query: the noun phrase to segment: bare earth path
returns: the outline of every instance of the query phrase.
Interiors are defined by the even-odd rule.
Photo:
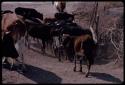
[[[59,62],[57,58],[51,56],[50,53],[44,56],[40,53],[40,49],[33,48],[33,46],[30,47],[32,48],[28,50],[26,47],[22,47],[23,50],[24,48],[25,61],[27,69],[27,71],[23,74],[18,73],[20,72],[14,71],[10,71],[4,68],[2,70],[2,82],[5,83],[12,83],[16,84],[23,83],[31,83],[35,84],[42,83],[81,83],[79,84],[84,83],[82,84],[87,83],[119,83],[123,82],[123,71],[122,67],[115,66],[116,65],[112,63],[104,64],[100,64],[102,65],[97,64],[93,65],[91,69],[91,73],[89,77],[87,78],[85,78],[84,72],[88,71],[85,65],[83,65],[83,73],[77,72],[73,72],[73,68],[74,64],[68,61]],[[113,64],[114,66],[112,66]]]

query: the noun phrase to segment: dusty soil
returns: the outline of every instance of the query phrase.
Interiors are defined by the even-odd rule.
[[[86,65],[83,65],[83,73],[73,71],[74,64],[68,61],[64,60],[63,62],[59,62],[58,59],[59,58],[54,57],[52,53],[47,50],[46,49],[47,53],[46,55],[41,54],[39,47],[39,45],[35,43],[33,44],[33,42],[31,45],[31,49],[28,49],[28,48],[24,46],[22,47],[24,56],[24,60],[26,65],[26,72],[22,74],[17,71],[11,71],[5,68],[2,68],[2,83],[4,84],[8,84],[12,83],[13,84],[28,83],[32,84],[47,83],[73,83],[71,84],[78,83],[82,84],[89,83],[95,84],[98,83],[122,83],[123,81],[123,66],[114,64],[114,62],[108,62],[108,60],[100,61],[96,60],[96,63],[92,66],[90,75],[87,79],[85,76],[85,72],[87,71]],[[35,8],[36,9],[45,15],[44,17],[52,17],[56,11],[54,7],[51,5],[49,4],[52,2],[47,2],[43,4],[43,2],[31,3],[24,4],[20,3],[14,3],[12,2],[8,4],[2,3],[2,9],[4,10],[6,9],[15,10],[13,9],[19,6]],[[69,12],[78,7],[74,6],[79,3],[75,2],[67,7],[67,12],[69,9]],[[79,70],[78,67],[77,70]]]
[[[46,48],[47,54],[45,55],[41,54],[40,49],[36,46],[40,46],[36,43],[31,43],[31,48],[29,49],[25,47],[22,47],[24,55],[24,58],[26,66],[26,73],[25,71],[22,75],[19,71],[13,70],[15,71],[10,71],[9,69],[3,68],[2,71],[2,83],[10,83],[14,84],[27,83],[34,83],[32,84],[45,83],[80,83],[80,84],[83,83],[83,84],[88,83],[122,83],[123,81],[123,67],[117,65],[112,62],[108,63],[110,62],[103,61],[99,63],[99,62],[92,66],[90,75],[87,79],[85,76],[85,73],[87,70],[85,63],[83,66],[83,71],[82,73],[78,72],[74,72],[73,70],[74,64],[68,61],[64,60],[61,62],[58,61],[58,58],[54,57],[52,53],[48,50]],[[79,68],[76,69],[79,70]],[[97,59],[96,61],[98,61]]]

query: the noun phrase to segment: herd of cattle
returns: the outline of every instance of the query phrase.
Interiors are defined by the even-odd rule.
[[[43,15],[44,14],[40,13],[34,9],[28,8],[17,7],[14,12],[7,10],[1,12],[2,20],[1,19],[2,25],[2,49],[3,53],[2,62],[3,64],[6,60],[6,58],[11,57],[12,61],[17,60],[18,62],[17,58],[20,56],[22,56],[22,60],[23,62],[23,56],[20,49],[21,47],[22,42],[24,42],[26,46],[30,46],[29,42],[30,42],[29,36],[34,38],[42,41],[41,46],[41,50],[43,53],[44,54],[46,53],[45,50],[48,45],[51,46],[52,49],[55,54],[59,59],[59,61],[61,61],[61,57],[67,56],[67,59],[71,60],[69,61],[74,61],[75,66],[74,67],[74,71],[76,71],[76,61],[79,60],[80,66],[80,72],[82,72],[82,61],[86,59],[87,63],[88,70],[86,74],[86,78],[88,76],[90,69],[91,66],[94,62],[94,58],[96,55],[96,51],[97,43],[94,38],[93,36],[95,35],[93,30],[92,28],[88,29],[84,29],[79,26],[74,22],[73,23],[74,17],[74,15],[70,14],[66,13],[68,12],[63,12],[55,13],[55,17],[53,18],[47,18],[43,19]],[[23,68],[25,64],[22,62]],[[11,69],[13,65],[12,63],[11,67]]]

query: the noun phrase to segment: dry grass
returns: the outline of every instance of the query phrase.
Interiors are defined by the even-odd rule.
[[[116,8],[123,7],[123,3],[121,2],[107,2],[103,3],[99,2],[99,6],[98,10],[99,18],[98,31],[98,35],[99,43],[102,44],[104,44],[99,47],[98,57],[100,58],[104,58],[108,59],[110,58],[111,60],[116,59],[115,63],[116,61],[120,61],[118,62],[123,63],[123,58],[124,54],[123,49],[123,27],[124,29],[123,20],[123,14],[119,15],[114,15],[120,10],[116,10],[112,12],[112,9],[113,11],[115,7]],[[89,26],[89,24],[91,16],[93,9],[92,7],[90,10],[90,7],[84,5],[79,7],[73,12],[77,15],[75,17],[77,22],[80,23],[84,24],[83,27],[88,26]],[[123,8],[119,9],[122,11],[123,11]],[[93,4],[92,4],[93,6],[95,5]],[[96,29],[95,27],[94,30]]]

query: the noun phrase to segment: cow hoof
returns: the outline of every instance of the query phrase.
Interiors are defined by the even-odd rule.
[[[79,71],[80,72],[82,72],[81,68]]]
[[[28,49],[30,49],[30,46],[28,46]]]
[[[74,66],[74,72],[76,72],[76,68]]]
[[[61,62],[61,59],[59,59],[59,62]]]
[[[42,55],[45,56],[46,54],[46,52],[42,52]]]
[[[59,62],[61,62],[61,59],[59,57]]]
[[[85,77],[88,77],[88,74],[86,74]]]

